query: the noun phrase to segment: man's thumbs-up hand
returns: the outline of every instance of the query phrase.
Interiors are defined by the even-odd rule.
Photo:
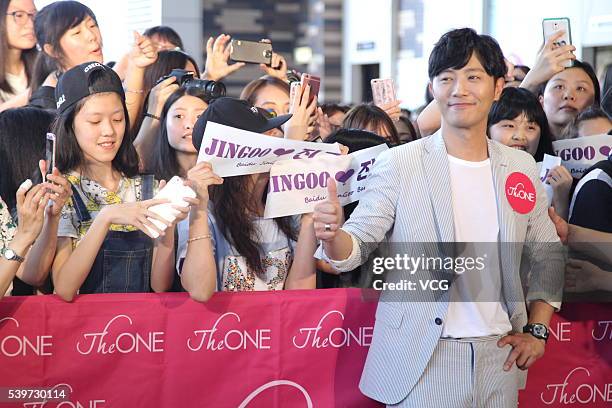
[[[313,213],[314,226],[317,239],[326,242],[332,241],[336,236],[339,229],[342,225],[344,221],[343,209],[338,198],[337,187],[334,179],[330,177],[327,182],[328,198],[316,206]]]

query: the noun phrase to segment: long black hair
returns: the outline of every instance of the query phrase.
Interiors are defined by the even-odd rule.
[[[252,200],[249,194],[252,178],[250,174],[245,176],[225,177],[222,185],[213,185],[210,190],[210,198],[213,205],[213,211],[223,235],[246,260],[248,266],[257,273],[263,272],[264,268],[261,257],[260,246],[256,241],[257,233],[255,222],[257,211],[257,203]],[[298,233],[291,217],[274,218],[278,228],[290,239],[296,242]],[[262,204],[266,202],[267,194],[263,193]]]
[[[61,38],[69,29],[73,28],[79,24],[87,17],[91,17],[97,24],[97,20],[92,10],[78,1],[69,0],[67,1],[57,1],[46,6],[37,13],[35,20],[35,32],[38,43],[42,51],[39,54],[35,65],[32,86],[32,92],[40,87],[50,73],[54,71],[62,72],[62,61],[65,56],[61,47],[60,42]],[[43,51],[45,43],[51,45],[56,54],[55,58]]]
[[[85,165],[85,159],[82,151],[77,141],[74,129],[74,119],[90,96],[83,99],[78,102],[59,115],[54,123],[52,128],[57,137],[56,166],[62,173],[66,173],[72,170],[78,169]],[[124,112],[125,128],[125,132],[119,149],[115,157],[112,162],[113,169],[128,177],[135,177],[138,173],[138,166],[139,162],[136,150],[132,143],[129,122],[129,117],[124,97],[120,98]],[[110,73],[105,70],[98,70],[89,75],[89,88],[95,88],[99,82],[103,82],[108,83]]]
[[[206,102],[206,93],[201,87],[188,87],[186,88],[180,88],[170,95],[164,105],[160,118],[160,128],[154,144],[153,152],[153,156],[149,164],[145,162],[146,172],[154,174],[156,179],[161,180],[167,180],[176,175],[183,177],[187,176],[187,169],[181,169],[176,156],[176,150],[169,144],[166,122],[169,111],[173,104],[183,96],[188,95],[196,97]]]
[[[499,99],[493,103],[488,116],[487,133],[489,133],[489,128],[502,120],[512,120],[524,113],[528,121],[537,123],[540,129],[540,136],[536,152],[533,157],[537,161],[542,161],[545,154],[553,155],[552,136],[546,115],[539,101],[531,92],[523,88],[509,87],[503,89]]]
[[[8,93],[15,93],[15,91],[7,81],[6,76],[7,72],[6,68],[6,64],[8,61],[8,36],[6,18],[0,18],[0,63],[0,89]],[[28,50],[23,50],[21,54],[21,59],[24,65],[28,84],[32,81],[35,62],[38,53],[35,46]],[[11,0],[0,0],[0,16],[6,16],[9,5]]]
[[[41,180],[38,164],[38,159],[44,159],[46,138],[46,134],[54,118],[53,114],[48,111],[31,107],[7,109],[0,114],[0,195],[10,209],[14,210],[16,206],[15,195],[20,184],[25,180],[29,178],[36,182]]]

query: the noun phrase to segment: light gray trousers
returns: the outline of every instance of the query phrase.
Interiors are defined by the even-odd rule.
[[[497,347],[497,341],[503,336],[492,336],[488,337],[463,339],[440,339],[424,372],[406,399],[397,404],[386,406],[395,408],[516,408],[518,403],[518,369],[515,364],[509,372],[503,371],[503,365],[512,348],[509,344],[503,348]]]

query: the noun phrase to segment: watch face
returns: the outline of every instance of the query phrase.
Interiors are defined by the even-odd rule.
[[[539,338],[546,339],[548,335],[548,331],[545,325],[539,324],[534,324],[531,331],[533,335]]]
[[[7,249],[9,248],[5,249],[4,254],[5,258],[11,260],[9,259],[13,259],[15,256],[15,252],[11,249]]]

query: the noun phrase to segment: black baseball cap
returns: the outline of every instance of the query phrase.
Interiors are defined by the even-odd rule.
[[[258,133],[262,133],[280,126],[291,118],[292,114],[281,115],[271,118],[268,115],[264,114],[262,109],[253,106],[244,100],[228,97],[221,97],[212,100],[208,107],[195,123],[192,135],[192,142],[195,148],[199,151],[202,141],[207,122],[211,121],[224,125],[244,130]]]
[[[125,100],[125,95],[121,81],[118,75],[110,68],[98,62],[88,62],[76,66],[65,72],[59,79],[55,91],[56,107],[59,114],[61,114],[74,104],[86,97],[97,93],[110,92],[116,92]],[[96,82],[93,87],[90,79],[93,73],[99,73],[101,77]],[[100,71],[104,71],[103,75]]]

